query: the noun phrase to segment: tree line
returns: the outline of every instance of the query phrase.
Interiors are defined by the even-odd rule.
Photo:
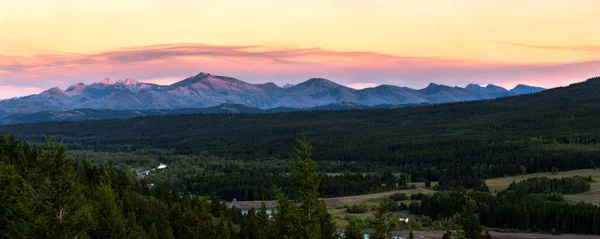
[[[482,225],[495,228],[512,228],[526,231],[591,234],[600,234],[600,207],[587,203],[571,203],[565,202],[560,193],[577,193],[589,191],[590,179],[576,176],[574,177],[557,179],[535,178],[512,184],[509,188],[495,195],[488,192],[475,191],[467,192],[440,192],[423,198],[421,202],[410,208],[411,212],[428,216],[435,219],[450,218],[459,213],[466,207],[470,207],[480,220]],[[562,186],[573,185],[573,190]]]

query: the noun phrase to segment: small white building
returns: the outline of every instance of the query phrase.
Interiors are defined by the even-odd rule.
[[[167,167],[167,165],[162,163],[159,163],[159,166],[155,169],[151,169],[145,170],[141,172],[143,176],[144,175],[149,175],[151,171],[153,171],[157,169],[163,169]]]

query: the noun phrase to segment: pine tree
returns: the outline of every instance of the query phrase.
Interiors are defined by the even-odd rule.
[[[276,238],[292,238],[295,234],[295,227],[297,224],[297,209],[293,202],[284,194],[282,190],[278,188],[274,188],[275,197],[277,201],[276,213],[274,216],[276,234]]]
[[[327,211],[323,200],[319,199],[318,189],[323,176],[317,172],[317,165],[312,159],[312,148],[304,135],[299,141],[300,147],[296,149],[297,156],[293,163],[292,180],[292,184],[297,196],[296,200],[289,200],[282,190],[275,188],[275,192],[278,203],[278,208],[275,220],[279,238],[322,239],[332,239],[337,237],[335,230],[335,225],[332,217]]]
[[[398,226],[398,222],[394,216],[389,210],[389,200],[384,200],[376,209],[374,214],[374,218],[370,221],[374,228],[374,233],[370,235],[371,238],[376,239],[386,239],[391,238],[391,232]]]
[[[255,232],[255,238],[260,239],[265,239],[270,237],[272,233],[272,222],[269,217],[269,215],[267,211],[268,210],[265,203],[263,201],[259,210],[253,218],[257,222],[252,224],[256,227],[252,228]]]
[[[473,212],[474,208],[475,201],[470,200],[467,206],[464,207],[461,213],[459,218],[459,222],[466,237],[470,239],[478,239],[482,237],[483,228],[481,227],[478,215]]]
[[[31,210],[32,201],[33,195],[27,192],[30,187],[24,179],[18,173],[13,166],[6,165],[4,162],[0,162],[0,235],[3,235],[9,238],[28,238],[32,237],[29,231],[27,223],[34,220],[35,216]]]
[[[135,213],[131,212],[127,214],[126,225],[126,239],[144,238],[146,237],[145,233],[143,229],[140,225],[138,225]]]
[[[324,239],[335,239],[339,238],[339,236],[337,232],[337,227],[334,220],[332,216],[327,210],[324,200],[320,200],[319,207],[317,210],[318,216],[318,222],[320,225],[321,238]]]
[[[187,231],[185,234],[192,238],[214,238],[216,233],[216,228],[213,222],[216,221],[213,215],[208,212],[206,202],[204,199],[193,198],[190,202],[192,206],[192,210],[188,211],[184,214],[184,219]]]
[[[357,222],[355,220],[351,220],[349,224],[344,233],[344,239],[362,239],[364,238],[361,232]]]
[[[73,227],[74,223],[69,221],[72,215],[75,215],[78,209],[77,201],[81,199],[78,186],[76,182],[75,173],[70,160],[65,153],[66,149],[65,145],[53,142],[52,139],[48,139],[46,143],[42,146],[41,154],[37,162],[36,170],[33,174],[33,195],[35,203],[34,207],[39,219],[35,221],[36,227],[36,237],[50,237],[54,238],[67,237],[73,237],[78,229]]]
[[[159,236],[158,228],[157,228],[155,223],[152,223],[149,229],[149,231],[147,237],[149,239],[157,239],[161,238]]]
[[[222,217],[218,219],[218,223],[216,231],[217,236],[216,239],[230,239],[231,237],[231,232],[229,224],[229,222],[226,218]]]
[[[316,172],[316,163],[311,159],[312,153],[312,148],[304,137],[302,140],[299,140],[300,148],[296,149],[297,156],[293,164],[292,180],[294,186],[297,191],[297,197],[296,204],[299,204],[298,217],[299,223],[297,226],[302,237],[305,238],[318,238],[319,230],[320,230],[318,221],[320,200],[319,199],[318,189],[321,179],[321,175]]]
[[[121,214],[121,211],[116,201],[117,197],[112,189],[110,185],[101,185],[96,191],[97,197],[94,215],[96,216],[96,222],[98,225],[98,229],[95,235],[100,238],[121,238],[125,237],[125,223]]]

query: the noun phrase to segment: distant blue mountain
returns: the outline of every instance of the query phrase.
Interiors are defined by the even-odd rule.
[[[213,75],[208,73],[201,73],[167,86],[138,82],[132,79],[113,81],[108,79],[89,85],[77,83],[65,89],[53,88],[36,95],[0,101],[0,118],[15,117],[42,112],[46,114],[62,115],[56,112],[68,112],[76,114],[73,110],[88,109],[85,114],[93,114],[95,118],[102,118],[99,112],[91,113],[90,109],[139,112],[153,110],[206,109],[226,104],[235,105],[243,105],[249,108],[272,111],[268,109],[297,109],[360,108],[387,105],[408,105],[431,104],[488,99],[540,92],[543,88],[521,85],[509,90],[493,85],[483,87],[472,84],[464,88],[433,84],[423,89],[417,90],[405,87],[385,85],[359,90],[353,89],[322,78],[313,78],[299,84],[280,87],[272,83],[252,84],[230,77]],[[58,116],[46,116],[50,118],[54,117],[63,118]],[[74,115],[66,118],[78,118]]]

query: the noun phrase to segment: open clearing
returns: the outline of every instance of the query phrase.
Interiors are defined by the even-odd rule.
[[[382,199],[396,193],[404,193],[410,196],[415,193],[423,193],[430,194],[435,193],[435,191],[424,188],[424,183],[414,183],[417,187],[416,189],[396,190],[372,194],[360,195],[343,197],[329,198],[325,198],[324,200],[330,212],[336,220],[338,227],[345,227],[348,223],[346,219],[349,216],[365,218],[371,217],[373,216],[372,211],[360,214],[351,214],[347,213],[346,209],[341,207],[346,205],[365,204],[370,208],[378,205]],[[238,201],[237,203],[242,209],[259,208],[264,202],[268,208],[273,208],[277,205],[275,201]],[[408,217],[409,215],[405,213],[397,213],[399,216]],[[408,204],[410,201],[404,202]]]
[[[583,177],[591,176],[594,181],[590,185],[592,191],[584,193],[573,195],[564,195],[564,199],[575,202],[584,202],[593,203],[600,206],[600,170],[592,169],[581,169],[583,170],[564,171],[557,174],[553,174],[549,172],[543,173],[539,173],[515,176],[509,177],[497,178],[486,180],[486,182],[491,192],[494,193],[499,192],[507,188],[513,181],[518,182],[529,178],[536,177],[540,177],[557,178],[577,176],[585,176]]]
[[[581,170],[565,171],[554,174],[549,172],[490,179],[485,181],[492,193],[499,192],[507,188],[513,182],[517,182],[534,177],[543,177],[556,178],[576,176],[590,176],[595,180],[591,184],[591,191],[585,193],[574,195],[564,195],[565,199],[574,202],[582,201],[600,205],[600,170],[590,169],[585,169]],[[356,217],[365,218],[372,217],[372,211],[360,214],[353,214],[347,213],[346,209],[341,207],[346,205],[365,204],[370,208],[379,204],[382,199],[396,193],[404,193],[408,195],[416,193],[425,193],[430,194],[435,193],[435,191],[424,188],[424,183],[414,183],[417,187],[416,189],[396,190],[372,194],[332,198],[325,198],[325,203],[336,220],[338,227],[342,228],[347,225],[347,217]],[[494,232],[492,235],[496,238],[533,238],[572,238],[577,239],[582,238],[591,238],[600,239],[600,237],[592,236],[564,235],[556,236],[541,234],[513,233],[502,233]],[[268,208],[274,208],[276,205],[275,201],[237,201],[243,209],[258,208],[264,202]],[[414,238],[440,238],[442,233],[432,232],[419,232],[423,235]],[[415,217],[406,213],[396,213],[402,217]],[[411,201],[405,201],[406,205]],[[437,183],[433,182],[432,187]]]

